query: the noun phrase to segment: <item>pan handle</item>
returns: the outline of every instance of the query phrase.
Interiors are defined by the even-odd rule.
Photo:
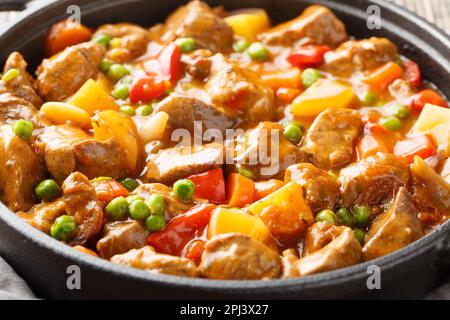
[[[25,9],[28,2],[30,2],[30,0],[0,0],[0,11],[21,11]]]

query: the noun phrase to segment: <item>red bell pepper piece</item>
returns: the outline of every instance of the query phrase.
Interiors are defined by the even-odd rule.
[[[181,54],[181,50],[175,43],[171,43],[165,47],[161,51],[157,56],[148,60],[144,62],[144,69],[147,74],[156,76],[158,78],[171,81],[173,83],[180,79],[182,73]]]
[[[149,102],[164,95],[166,91],[170,86],[167,80],[162,80],[152,76],[141,76],[135,78],[130,88],[129,99],[132,104],[138,103],[140,101],[144,103]]]
[[[304,68],[313,65],[321,64],[323,61],[324,54],[333,49],[329,47],[324,45],[305,45],[292,54],[287,57],[287,61],[293,66]]]
[[[212,204],[201,204],[191,209],[185,213],[177,216],[170,220],[164,229],[158,232],[151,234],[148,238],[148,244],[155,248],[156,252],[180,256],[186,245],[192,240],[201,236],[209,222],[212,210],[216,207]]]
[[[394,148],[394,154],[402,156],[406,158],[409,163],[412,163],[414,158],[416,155],[424,159],[434,155],[436,153],[436,149],[434,141],[432,136],[428,134],[418,134],[408,139],[397,142]]]
[[[107,180],[100,180],[92,182],[96,192],[98,200],[104,202],[109,202],[113,199],[120,196],[127,197],[129,193],[120,183],[112,179]]]
[[[197,264],[199,264],[201,259],[201,256],[204,250],[205,242],[205,241],[198,239],[191,241],[186,247],[185,253],[184,256],[185,257],[191,260]]]
[[[226,201],[225,187],[225,183],[223,173],[221,168],[218,168],[194,175],[188,177],[196,186],[194,197],[202,199],[208,199],[211,203],[220,204],[224,204]]]
[[[411,84],[416,87],[420,86],[422,80],[420,68],[419,68],[418,64],[411,60],[408,60],[404,62],[405,72],[405,77],[407,81]]]
[[[411,109],[416,111],[418,112],[422,111],[423,107],[428,103],[443,107],[448,107],[448,104],[441,95],[434,91],[430,89],[425,89],[416,94],[412,96],[410,103]]]

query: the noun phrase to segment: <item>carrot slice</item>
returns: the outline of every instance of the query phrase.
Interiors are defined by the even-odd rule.
[[[253,202],[254,202],[255,185],[253,180],[250,179],[236,173],[232,173],[228,176],[227,185],[227,194],[228,204],[233,207],[242,207]]]
[[[362,81],[376,89],[385,90],[388,86],[390,84],[395,80],[403,76],[403,70],[397,63],[389,62],[374,71],[363,79]]]

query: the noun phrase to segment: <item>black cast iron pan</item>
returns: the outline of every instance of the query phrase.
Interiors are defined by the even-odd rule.
[[[355,298],[420,298],[438,283],[449,270],[450,260],[450,221],[418,241],[388,256],[348,268],[297,279],[265,281],[215,281],[159,275],[123,267],[70,250],[63,244],[40,232],[18,218],[0,203],[0,253],[30,285],[37,295],[44,298],[123,298],[127,299],[174,298],[266,298],[270,299]],[[212,5],[223,5],[229,10],[247,7],[261,7],[266,9],[274,21],[281,21],[296,17],[308,4],[319,3],[328,6],[343,20],[349,33],[357,38],[366,38],[372,36],[384,36],[396,43],[402,53],[420,63],[424,76],[435,83],[446,95],[450,97],[450,39],[446,34],[409,12],[385,1],[379,0],[344,0],[340,1],[320,0],[224,0],[220,1],[207,1]],[[69,5],[80,5],[82,22],[90,26],[127,21],[149,26],[162,21],[172,11],[186,1],[171,0],[157,1],[133,0],[64,0],[28,10],[22,18],[0,33],[1,62],[11,51],[19,50],[34,67],[42,60],[44,34],[51,24],[67,16],[66,11]],[[381,29],[368,30],[366,23],[367,10],[370,5],[377,5],[381,10]],[[368,289],[367,282],[371,265],[377,265],[381,271],[381,289]],[[81,274],[81,290],[67,284],[72,265],[78,266]]]

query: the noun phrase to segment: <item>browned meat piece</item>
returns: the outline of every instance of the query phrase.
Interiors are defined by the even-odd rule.
[[[180,37],[191,37],[195,39],[198,46],[209,49],[214,52],[221,52],[225,51],[231,47],[234,33],[230,26],[205,3],[200,1],[195,0],[190,2],[186,5],[179,8],[167,18],[163,31],[162,40],[166,42],[170,42]]]
[[[52,124],[31,104],[31,103],[8,92],[3,92],[5,93],[0,93],[0,123],[5,124],[12,124],[16,121],[20,119],[24,119],[33,122],[35,128],[41,128]]]
[[[51,175],[56,181],[61,182],[72,172],[79,171],[91,178],[102,176],[120,177],[126,174],[125,155],[123,150],[115,139],[111,139],[106,141],[100,141],[92,138],[79,128],[68,125],[59,125],[55,126],[47,127],[44,131],[38,138],[36,144],[45,161],[47,168]]]
[[[65,50],[50,58],[44,60],[37,70],[37,82],[39,94],[46,101],[62,101],[74,94],[88,79],[97,77],[98,71],[98,67],[103,57],[105,49],[102,45],[91,42],[87,42],[65,48]]]
[[[355,237],[351,228],[346,227],[342,227],[342,231],[337,237],[322,248],[309,255],[302,258],[297,262],[297,267],[301,276],[334,270],[354,265],[361,261],[361,247],[359,242]]]
[[[5,73],[11,69],[15,69],[19,70],[19,76],[15,79],[8,82],[0,81],[0,92],[11,92],[15,96],[23,99],[32,104],[35,108],[41,108],[42,100],[36,92],[36,88],[35,79],[30,75],[26,69],[27,67],[27,63],[21,54],[17,52],[12,52],[5,63],[4,72]]]
[[[371,260],[383,256],[399,249],[411,243],[424,235],[420,222],[417,217],[417,213],[413,203],[413,199],[406,189],[402,186],[399,190],[393,203],[388,211],[378,216],[372,225],[366,237],[366,242],[363,248],[363,255],[365,260]]]
[[[171,218],[179,214],[187,211],[198,203],[194,201],[188,202],[182,201],[177,197],[174,194],[171,188],[163,184],[157,183],[152,183],[150,184],[144,184],[140,186],[133,191],[132,195],[138,195],[145,199],[150,198],[151,194],[159,194],[163,197],[165,204],[165,213],[167,218]]]
[[[70,243],[72,245],[84,244],[86,241],[95,236],[100,232],[103,225],[103,212],[100,201],[98,201],[95,189],[91,184],[86,176],[78,172],[74,172],[65,180],[62,186],[64,198],[66,205],[66,211],[69,216],[73,216],[77,223],[78,227],[77,233]]]
[[[325,7],[317,5],[313,5],[304,10],[302,14],[293,20],[283,23],[259,35],[260,40],[270,45],[281,45],[289,47],[300,41],[304,43],[311,42],[318,44],[323,44],[335,47],[347,39],[348,37],[344,24],[334,15],[332,11]]]
[[[304,161],[304,154],[294,145],[285,138],[283,134],[283,127],[277,123],[269,122],[262,122],[256,127],[245,134],[243,138],[239,135],[236,139],[237,143],[235,149],[235,163],[242,164],[254,173],[256,179],[263,179],[274,178],[283,179],[286,168],[295,163]],[[234,165],[231,170],[234,170]]]
[[[300,277],[300,272],[297,266],[299,258],[298,257],[295,253],[295,249],[288,249],[283,252],[281,260],[282,260],[282,271],[281,278],[285,279],[286,278],[291,278]]]
[[[278,278],[281,270],[281,263],[280,258],[277,253],[262,243],[245,235],[236,233],[224,234],[215,236],[206,243],[199,268],[201,276],[210,279],[249,280]]]
[[[378,153],[378,154],[359,161],[341,170],[339,178],[341,185],[341,198],[343,207],[348,207],[359,204],[375,205],[385,203],[391,200],[402,186],[407,186],[409,182],[410,178],[409,170],[407,161],[402,157],[390,154],[386,154]]]
[[[26,212],[19,212],[18,215],[29,223],[34,227],[44,232],[45,233],[50,234],[51,227],[57,218],[62,215],[66,214],[66,202],[62,199],[58,199],[52,202],[44,202],[37,204],[32,207],[30,211]]]
[[[222,108],[228,113],[233,114],[242,118],[247,122],[249,127],[263,121],[271,121],[274,113],[273,108],[273,93],[272,89],[262,82],[259,76],[249,70],[244,70],[235,63],[228,60],[221,54],[217,54],[212,58],[211,74],[208,81],[205,86],[205,90],[214,106]]]
[[[317,167],[324,170],[328,170],[342,167],[350,163],[354,157],[354,150],[355,142],[358,136],[362,123],[361,116],[357,111],[349,109],[327,109],[318,115],[309,129],[304,139],[301,150],[305,152],[309,157],[311,162]]]
[[[103,237],[98,241],[96,247],[100,257],[108,259],[115,255],[125,253],[132,249],[138,249],[143,247],[147,244],[147,240],[149,233],[140,223],[134,220],[130,220],[128,221],[123,221],[113,222],[105,225],[103,233],[104,233]]]
[[[103,34],[111,37],[112,38],[120,38],[121,41],[120,46],[110,49],[106,54],[107,58],[115,62],[122,63],[131,61],[146,53],[148,43],[150,39],[149,31],[137,25],[129,23],[118,23],[116,24],[107,24],[102,26],[95,32],[94,36]]]
[[[325,54],[325,62],[322,68],[323,70],[336,76],[349,77],[356,71],[366,71],[374,69],[388,62],[395,60],[398,54],[396,46],[390,41],[384,38],[373,38],[362,40],[353,40],[343,43],[340,47],[333,51]]]
[[[165,111],[169,116],[169,121],[174,128],[184,128],[188,130],[192,133],[194,132],[194,122],[198,120],[202,130],[214,129],[218,129],[224,134],[226,129],[233,128],[237,125],[238,119],[227,114],[222,110],[206,103],[196,98],[183,95],[172,94],[157,105],[156,111]]]
[[[28,142],[15,135],[11,127],[6,125],[0,127],[0,200],[13,211],[26,211],[30,209],[35,202],[33,196],[35,187],[44,177],[44,169],[39,159]]]
[[[325,171],[317,168],[313,165],[308,163],[302,163],[300,164],[293,165],[286,169],[284,180],[285,182],[294,181],[301,186],[302,186],[306,201],[309,207],[315,212],[325,209],[333,209],[339,198],[340,193],[339,189],[339,185],[336,179],[332,177]]]
[[[224,154],[223,145],[219,143],[211,143],[201,146],[179,146],[162,150],[155,155],[151,157],[147,164],[147,170],[143,178],[143,182],[160,182],[169,184],[181,178],[187,177],[192,174],[200,173],[208,170],[220,167],[224,162]]]
[[[440,172],[441,177],[443,177],[443,178],[446,182],[450,184],[450,158],[447,158],[444,162],[444,163]]]
[[[303,245],[302,256],[304,257],[313,253],[321,249],[338,237],[345,229],[345,227],[332,225],[326,222],[318,222],[309,227],[305,237]]]
[[[120,255],[116,255],[111,258],[111,262],[135,268],[147,270],[151,272],[188,277],[193,277],[197,276],[197,269],[195,263],[188,259],[169,255],[156,253],[152,247],[147,246],[140,249],[133,249],[126,253]]]
[[[186,71],[194,78],[202,81],[207,78],[210,74],[212,61],[208,58],[214,54],[210,51],[205,49],[200,49],[188,54],[182,55],[182,61],[186,67]]]

